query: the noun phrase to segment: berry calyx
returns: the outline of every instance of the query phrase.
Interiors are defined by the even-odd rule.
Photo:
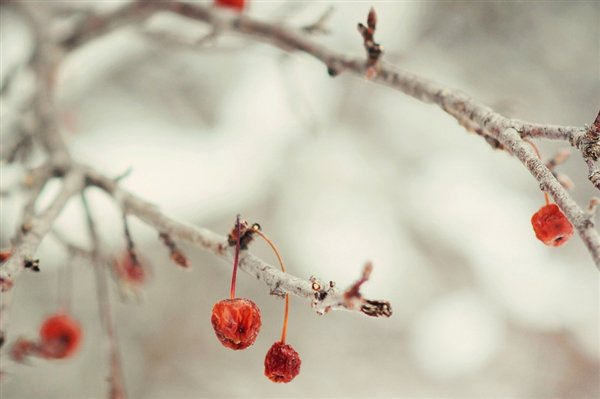
[[[234,299],[228,299],[217,302],[214,306],[212,312],[211,322],[217,337],[222,344],[226,347],[235,350],[241,350],[251,346],[255,341],[261,328],[261,319],[260,310],[254,302],[248,299],[242,298],[236,298]]]
[[[565,244],[573,234],[573,226],[564,214],[556,204],[546,204],[531,217],[531,222],[537,238],[545,244],[556,247]]]
[[[78,322],[66,313],[58,313],[45,320],[40,329],[40,336],[39,351],[41,356],[50,359],[62,359],[70,357],[74,354],[80,345],[82,337],[82,331]]]
[[[245,0],[215,0],[214,3],[217,6],[221,7],[230,8],[239,12],[243,10],[245,6]]]
[[[265,369],[264,374],[272,381],[278,383],[287,383],[294,379],[300,372],[301,360],[298,353],[288,344],[280,341],[274,343],[269,350],[266,355],[264,363]]]
[[[236,246],[234,258],[230,294],[230,299],[223,300],[216,303],[213,307],[211,321],[213,328],[218,339],[224,346],[234,350],[241,350],[251,346],[255,341],[261,328],[261,316],[259,308],[255,303],[248,299],[235,297],[237,271],[239,262],[241,226],[239,214],[236,219],[235,236],[235,242]]]

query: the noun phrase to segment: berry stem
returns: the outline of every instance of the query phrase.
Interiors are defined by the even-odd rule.
[[[65,267],[61,268],[58,273],[58,302],[59,310],[64,313],[69,313],[71,305],[72,292],[73,288],[72,281],[72,267],[73,259],[70,259]]]
[[[273,242],[261,231],[256,223],[253,227],[253,231],[266,241],[275,253],[279,262],[282,272],[286,271],[284,263],[281,255],[279,251]],[[287,292],[285,295],[285,301],[284,314],[283,325],[282,329],[281,342],[284,343],[286,338],[288,321],[289,309],[289,295]]]
[[[526,142],[532,147],[536,155],[540,160],[542,159],[539,151],[537,147],[533,142],[528,139],[524,138],[526,139],[522,139]],[[550,205],[550,201],[548,193],[545,191],[543,191],[544,196],[546,205]]]
[[[240,217],[239,213],[236,217],[236,246],[234,259],[232,276],[230,292],[230,298],[233,299],[235,298],[236,283],[240,249]]]

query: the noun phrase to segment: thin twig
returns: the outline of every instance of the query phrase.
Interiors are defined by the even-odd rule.
[[[82,203],[85,214],[88,231],[92,244],[92,253],[94,261],[93,265],[95,273],[96,287],[100,318],[101,323],[106,337],[110,360],[110,369],[109,380],[110,384],[109,399],[126,399],[126,393],[116,332],[112,318],[110,300],[107,281],[104,264],[100,260],[100,241],[89,205],[83,191],[81,194]]]

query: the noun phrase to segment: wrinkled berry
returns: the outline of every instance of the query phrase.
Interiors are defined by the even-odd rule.
[[[213,307],[211,321],[217,337],[224,346],[236,350],[244,349],[252,345],[255,341],[261,326],[261,318],[260,311],[256,304],[250,300],[242,298],[236,298],[234,299],[227,299],[216,303]]]
[[[245,0],[215,0],[214,4],[221,7],[225,7],[233,9],[237,11],[241,11],[244,9],[245,5]]]
[[[267,353],[264,361],[265,369],[264,373],[271,381],[279,383],[287,383],[294,379],[300,372],[301,360],[298,353],[289,345],[279,341],[274,343]]]
[[[531,222],[537,238],[545,244],[551,246],[559,246],[565,243],[573,234],[573,226],[556,204],[550,204],[543,207],[531,217]]]
[[[40,342],[39,346],[41,355],[46,358],[53,359],[63,359],[72,356],[79,347],[81,340],[82,332],[78,322],[67,314],[59,313],[48,318],[42,325],[40,329]]]

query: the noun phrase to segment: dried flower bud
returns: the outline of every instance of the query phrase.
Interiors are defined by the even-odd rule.
[[[255,342],[261,326],[261,318],[260,311],[256,304],[250,300],[242,298],[236,298],[234,299],[228,299],[217,302],[213,307],[211,321],[218,339],[226,347],[236,350],[244,349],[250,346]]]
[[[271,381],[279,383],[287,383],[294,379],[300,372],[301,360],[298,353],[289,345],[279,341],[273,344],[267,353],[264,361],[265,369],[264,373]]]
[[[537,238],[545,244],[551,246],[559,246],[565,243],[573,234],[573,226],[556,204],[550,204],[543,207],[531,217],[531,222]]]

